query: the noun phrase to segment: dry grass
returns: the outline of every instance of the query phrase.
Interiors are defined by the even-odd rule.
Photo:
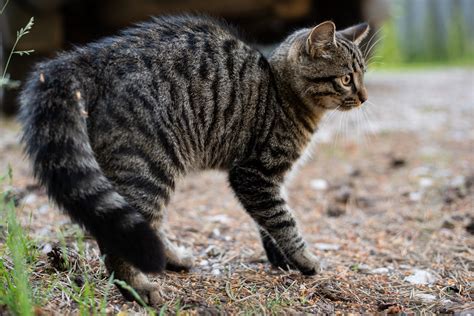
[[[379,135],[365,145],[346,141],[342,147],[329,144],[319,145],[314,159],[305,166],[289,187],[290,201],[310,246],[321,259],[324,270],[315,277],[304,277],[295,272],[288,272],[272,269],[267,262],[251,221],[236,201],[226,183],[225,175],[214,172],[192,175],[179,185],[169,209],[169,231],[174,240],[193,249],[197,265],[188,273],[166,273],[154,279],[168,286],[167,305],[156,307],[158,312],[269,314],[279,313],[394,312],[452,312],[474,309],[473,236],[466,228],[473,220],[473,194],[474,156],[471,143],[448,140],[442,135],[435,135],[427,141],[414,134]],[[32,268],[31,284],[36,297],[37,314],[87,314],[93,311],[110,314],[126,311],[132,314],[146,312],[137,304],[124,301],[107,276],[94,241],[86,238],[82,242],[77,228],[47,202],[44,191],[34,185],[25,162],[21,160],[19,147],[13,145],[0,155],[0,162],[12,161],[15,173],[14,190],[21,203],[18,216],[38,246],[41,255]],[[436,279],[432,284],[414,285],[404,279],[417,269],[427,271]],[[316,190],[310,186],[313,179],[325,179],[329,185],[326,190]],[[67,261],[61,257],[66,252]]]

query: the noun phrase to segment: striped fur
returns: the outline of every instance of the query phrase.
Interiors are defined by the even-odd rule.
[[[289,36],[275,51],[269,59],[240,40],[228,28],[209,18],[181,16],[157,18],[124,31],[120,34],[62,54],[55,59],[39,64],[31,75],[21,95],[23,131],[23,139],[38,179],[47,187],[49,195],[74,219],[94,235],[104,253],[124,260],[144,271],[161,271],[166,263],[164,245],[156,230],[178,179],[190,171],[212,168],[228,171],[230,184],[241,203],[260,227],[263,243],[273,265],[294,267],[306,274],[315,274],[318,265],[307,249],[281,191],[285,176],[300,156],[309,142],[325,110],[341,107],[345,109],[364,101],[363,73],[365,65],[361,52],[346,34],[335,33],[334,24],[326,22],[312,29],[303,29]],[[353,85],[345,87],[341,83],[341,77],[351,75]]]

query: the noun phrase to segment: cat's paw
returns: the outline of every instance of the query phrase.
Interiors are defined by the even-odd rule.
[[[169,295],[165,295],[168,293],[176,292],[177,288],[165,284],[161,284],[157,282],[147,281],[139,284],[135,283],[133,289],[140,297],[140,301],[133,295],[129,289],[122,288],[121,286],[117,284],[118,288],[125,299],[129,301],[135,301],[138,303],[144,303],[149,306],[158,307],[166,303],[171,299]]]
[[[295,269],[295,267],[286,257],[281,251],[275,244],[274,242],[269,242],[265,240],[264,239],[263,243],[266,254],[269,261],[274,268],[286,270],[293,269]]]
[[[192,255],[192,251],[182,246],[176,246],[172,245],[174,246],[167,249],[165,251],[167,259],[166,268],[167,270],[176,271],[187,271],[191,269],[194,265],[194,256]]]
[[[163,295],[162,286],[155,282],[150,282],[146,276],[141,274],[136,276],[133,280],[128,281],[133,284],[128,284],[139,296],[142,301],[147,305],[154,306],[163,305],[166,301]],[[139,303],[141,303],[132,292],[128,287],[123,287],[117,282],[117,286],[124,298],[129,301],[136,301]]]
[[[269,253],[267,251],[267,257],[269,261],[274,268],[281,269],[287,271],[291,269],[296,269],[296,268],[281,252]]]
[[[313,275],[317,274],[320,270],[320,265],[316,256],[314,256],[310,251],[309,253],[308,249],[304,249],[301,253],[292,257],[291,260],[294,265],[302,274],[307,275]]]

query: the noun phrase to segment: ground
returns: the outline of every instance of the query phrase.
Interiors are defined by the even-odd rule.
[[[287,272],[272,269],[266,259],[253,223],[234,197],[227,183],[225,174],[213,171],[190,175],[180,183],[170,205],[168,224],[170,234],[177,243],[192,248],[197,263],[190,272],[168,272],[153,279],[169,286],[165,293],[168,303],[160,311],[187,311],[193,313],[298,313],[433,312],[456,313],[474,311],[474,128],[474,70],[441,69],[405,72],[373,73],[367,76],[370,104],[352,112],[328,116],[322,125],[311,158],[288,185],[289,202],[311,249],[321,260],[323,271],[315,276],[305,277],[294,271]],[[3,119],[0,123],[0,170],[13,169],[13,184],[10,188],[18,202],[17,215],[38,248],[38,255],[32,269],[31,284],[36,294],[39,314],[74,314],[80,309],[85,285],[92,283],[95,289],[95,299],[98,303],[107,291],[109,283],[96,246],[90,238],[78,243],[79,230],[47,200],[44,190],[36,186],[18,143],[18,124]],[[121,311],[131,314],[146,313],[138,304],[125,302],[113,286],[108,293],[106,312],[113,315]],[[67,253],[67,264],[60,259]]]

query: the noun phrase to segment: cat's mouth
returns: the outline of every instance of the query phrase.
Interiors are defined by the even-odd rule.
[[[348,111],[354,108],[360,107],[362,104],[361,102],[353,100],[349,100],[351,101],[344,101],[337,109],[341,111]]]

